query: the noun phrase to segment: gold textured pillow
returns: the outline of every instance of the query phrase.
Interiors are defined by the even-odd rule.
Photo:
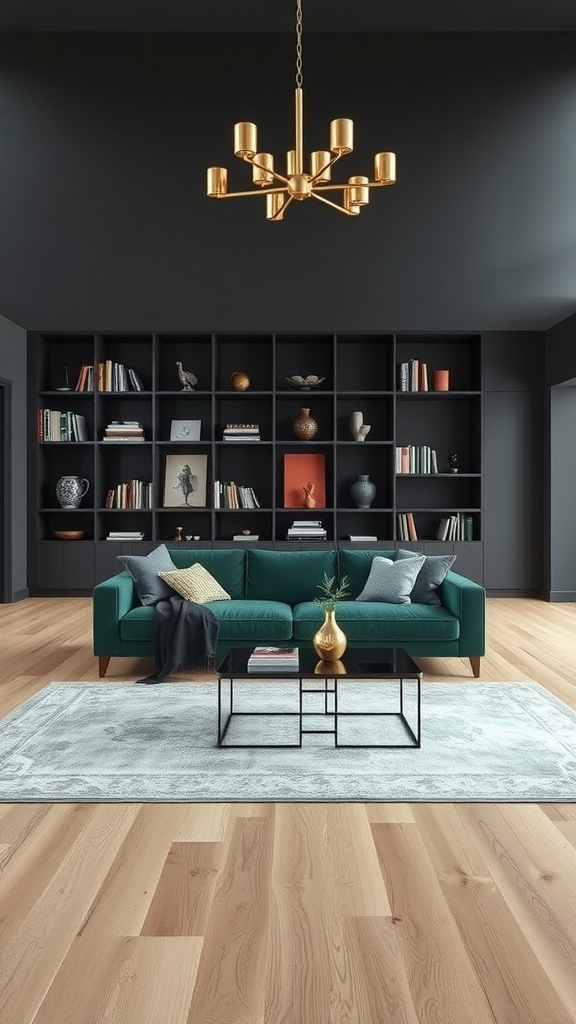
[[[201,565],[197,563],[189,567],[172,571],[165,571],[157,573],[164,581],[186,600],[201,604],[214,601],[230,600],[230,595],[225,591],[214,577]]]

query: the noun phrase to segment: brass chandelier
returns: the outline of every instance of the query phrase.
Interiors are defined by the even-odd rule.
[[[369,189],[394,184],[396,180],[395,154],[391,152],[376,152],[374,159],[374,181],[363,175],[349,177],[347,183],[337,184],[331,182],[331,167],[343,156],[353,151],[353,121],[347,118],[337,118],[330,123],[330,151],[313,151],[310,155],[309,171],[304,171],[303,140],[302,13],[302,1],[296,0],[296,38],[295,140],[294,149],[288,150],[285,175],[274,169],[274,156],[270,153],[257,151],[257,126],[251,122],[239,122],[234,125],[234,155],[252,165],[252,182],[257,187],[247,191],[228,192],[227,169],[223,167],[209,167],[207,173],[207,196],[218,199],[257,195],[266,195],[266,218],[271,221],[282,221],[286,209],[292,202],[312,198],[351,216],[358,215],[362,207],[369,203]],[[342,191],[342,206],[325,197],[325,192]],[[274,187],[275,181],[283,184]]]

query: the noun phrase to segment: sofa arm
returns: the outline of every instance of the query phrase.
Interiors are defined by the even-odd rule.
[[[134,582],[129,572],[125,571],[96,585],[93,591],[93,648],[95,656],[113,656],[121,654],[121,644],[119,626],[120,619],[136,605]]]
[[[460,656],[482,656],[485,652],[485,611],[486,591],[482,586],[467,578],[456,573],[449,571],[438,591],[442,604],[460,620],[460,635],[459,640]]]

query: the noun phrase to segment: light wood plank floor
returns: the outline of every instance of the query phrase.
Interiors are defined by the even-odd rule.
[[[576,1024],[576,805],[505,804],[236,804],[230,805],[0,805],[0,1024]],[[91,605],[89,599],[36,599],[0,608],[0,717],[52,681],[97,680],[97,668],[91,653]],[[576,708],[576,606],[519,599],[488,600],[489,655],[482,662],[482,681],[536,681]],[[473,681],[465,661],[421,659],[425,680]],[[109,675],[128,683],[149,671],[150,662],[112,660]]]

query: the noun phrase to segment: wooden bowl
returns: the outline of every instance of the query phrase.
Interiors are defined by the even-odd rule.
[[[78,540],[84,538],[85,534],[85,530],[54,530],[53,534],[55,538],[63,540]]]

